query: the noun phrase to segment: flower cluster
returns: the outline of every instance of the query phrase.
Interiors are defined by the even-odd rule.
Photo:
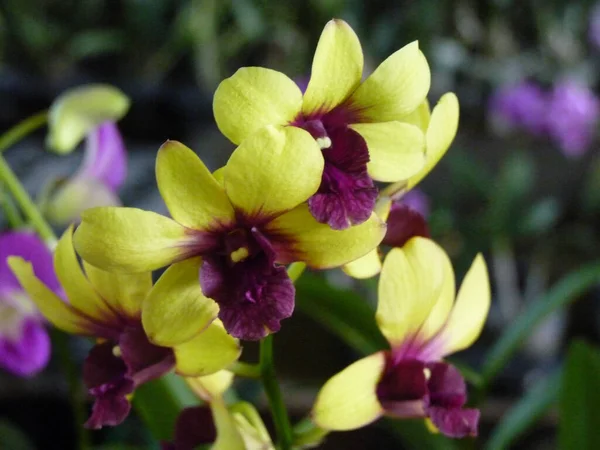
[[[383,415],[428,418],[434,427],[451,438],[477,435],[478,410],[463,407],[467,399],[466,385],[458,370],[442,358],[471,345],[481,332],[490,304],[490,289],[483,257],[476,258],[455,299],[454,271],[444,251],[429,238],[426,197],[412,189],[429,173],[451,145],[458,125],[458,102],[453,93],[445,94],[431,111],[426,99],[430,82],[429,66],[416,41],[398,50],[363,80],[363,55],[358,38],[347,23],[337,19],[326,24],[315,53],[311,75],[305,90],[281,73],[265,68],[243,68],[221,83],[214,96],[214,113],[219,129],[237,146],[225,166],[211,172],[193,150],[176,141],[166,141],[156,154],[156,185],[172,217],[120,205],[116,193],[126,174],[124,146],[115,125],[130,105],[121,92],[105,86],[83,88],[64,95],[51,110],[49,144],[56,152],[69,152],[86,136],[86,155],[82,168],[46,202],[45,212],[58,223],[80,222],[67,228],[52,252],[31,233],[8,234],[0,238],[0,307],[8,321],[0,320],[0,364],[17,373],[28,374],[40,369],[48,359],[48,341],[40,315],[62,331],[96,340],[83,366],[83,380],[94,401],[88,428],[118,425],[128,416],[135,388],[175,369],[207,405],[182,410],[172,441],[162,443],[165,450],[186,450],[213,443],[213,449],[275,448],[261,420],[251,404],[226,402],[224,394],[234,379],[229,369],[241,355],[240,340],[260,340],[277,331],[294,310],[295,286],[285,266],[294,263],[320,270],[341,267],[354,278],[366,278],[380,273],[378,306],[375,318],[391,347],[356,362],[324,384],[310,419],[323,432],[361,427]],[[154,284],[151,272],[166,267]]]

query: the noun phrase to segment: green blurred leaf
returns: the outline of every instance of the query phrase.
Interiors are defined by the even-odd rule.
[[[560,395],[560,411],[559,438],[560,448],[566,450],[576,449],[581,450],[595,450],[600,448],[600,416],[598,409],[600,402],[600,354],[598,350],[581,341],[575,341],[570,346],[566,361],[562,383],[562,389]]]
[[[423,419],[401,420],[390,419],[385,419],[385,426],[401,439],[406,444],[408,444],[408,448],[415,449],[440,450],[453,450],[457,448],[456,442],[440,434],[431,433],[425,425]]]
[[[77,34],[71,38],[68,48],[68,52],[72,58],[77,60],[109,53],[119,53],[125,51],[127,46],[127,41],[124,34],[120,30],[100,29],[95,30],[87,30]]]
[[[546,232],[552,228],[556,223],[561,211],[561,206],[557,199],[553,198],[546,198],[539,201],[532,206],[527,208],[527,210],[524,214],[522,220],[519,221],[519,232],[525,235],[538,235]]]
[[[34,450],[35,448],[24,433],[11,423],[3,420],[0,423],[0,448],[8,450]]]
[[[305,273],[296,283],[296,307],[339,337],[361,353],[370,354],[388,346],[387,342],[379,330],[374,319],[375,312],[361,296],[350,290],[337,288],[329,285],[325,279],[310,273]]]
[[[523,397],[504,415],[499,424],[495,427],[485,448],[487,450],[500,450],[510,448],[512,443],[529,428],[537,422],[558,399],[560,388],[561,371],[557,370],[542,380],[535,383],[535,385],[525,393]]]
[[[133,404],[141,418],[149,429],[156,440],[171,440],[176,420],[179,413],[184,407],[196,405],[200,402],[182,378],[173,373],[169,373],[160,379],[146,383],[137,388],[133,400]]]
[[[483,367],[482,375],[483,379],[483,386],[487,386],[503,367],[520,345],[535,329],[537,325],[553,312],[568,305],[593,286],[600,282],[600,262],[595,262],[584,266],[570,273],[554,285],[549,291],[527,306],[526,310],[514,320],[501,337],[489,351]]]

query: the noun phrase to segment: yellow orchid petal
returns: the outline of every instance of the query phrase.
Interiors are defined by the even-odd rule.
[[[302,110],[303,114],[308,115],[314,111],[326,112],[343,103],[357,87],[360,83],[363,69],[363,56],[361,46],[358,38],[350,26],[342,20],[334,19],[327,23],[318,42],[313,61],[310,80],[304,95]]]
[[[210,375],[198,377],[186,377],[185,380],[197,396],[208,402],[223,395],[229,388],[232,384],[234,379],[234,373],[227,370],[221,370]]]
[[[324,165],[324,161],[320,148],[310,134],[296,127],[281,127],[267,126],[246,139],[233,153],[225,167],[224,178],[225,189],[233,205],[248,217],[270,217],[291,209],[303,202],[316,192],[320,184]]]
[[[235,220],[235,214],[224,190],[197,155],[190,149],[178,141],[167,141],[159,149],[156,162],[156,177],[160,193],[172,216],[177,222],[191,229],[207,230]]]
[[[48,121],[49,133],[47,137],[47,144],[49,148],[57,153],[64,154],[74,150],[80,141],[94,128],[106,121],[118,121],[125,115],[130,105],[129,98],[119,89],[113,86],[102,84],[92,84],[67,90],[52,103],[49,113]]]
[[[449,148],[456,134],[459,120],[459,105],[457,97],[452,93],[446,93],[440,100],[433,110],[426,134],[426,162],[424,167],[415,175],[408,180],[406,190],[410,189],[420,182],[433,168],[439,161]]]
[[[387,222],[391,209],[392,203],[392,199],[388,197],[383,196],[383,197],[378,198],[374,210],[375,212],[382,221]]]
[[[401,121],[417,126],[425,134],[429,125],[431,116],[431,112],[429,102],[426,98],[414,111],[407,115],[402,117]]]
[[[377,385],[384,371],[385,365],[385,356],[383,352],[378,352],[352,364],[328,380],[319,392],[312,411],[312,418],[315,424],[324,429],[341,431],[355,429],[367,425],[381,417],[384,411],[378,400],[376,392]]]
[[[240,69],[232,76],[221,82],[215,93],[213,103],[213,110],[216,122],[221,132],[235,144],[239,144],[248,136],[266,125],[285,125],[293,121],[301,111],[302,105],[302,94],[296,83],[280,72],[260,67],[245,67]]]
[[[224,178],[225,166],[222,167],[214,171],[212,174],[215,180],[222,186],[224,185]]]
[[[149,272],[133,273],[113,272],[107,272],[83,261],[83,265],[88,279],[96,291],[114,310],[119,312],[124,316],[135,320],[139,320],[141,313],[142,304],[146,297],[152,287],[152,274]]]
[[[171,347],[189,340],[206,328],[217,316],[219,309],[216,303],[203,295],[199,280],[199,272],[202,258],[196,257],[171,265],[160,278],[150,292],[143,306],[142,315],[143,326],[150,341],[160,346]]]
[[[417,237],[410,240],[401,248],[394,248],[389,252],[384,261],[379,281],[378,300],[376,319],[381,331],[393,347],[399,346],[406,340],[414,336],[426,320],[437,301],[443,282],[443,263],[445,254],[441,248],[431,240]]]
[[[425,164],[425,137],[419,128],[413,125],[396,121],[375,123],[357,124],[349,126],[364,138],[367,144],[370,159],[367,165],[369,175],[376,180],[386,182],[394,182],[408,178],[419,172]]]
[[[470,347],[479,336],[485,323],[491,303],[491,293],[487,267],[482,255],[478,254],[474,260],[461,285],[453,308],[439,338],[443,346],[444,356]]]
[[[430,86],[430,71],[426,58],[419,49],[418,42],[415,41],[407,45],[390,56],[360,85],[352,96],[350,101],[353,108],[360,112],[361,122],[385,122],[398,120],[412,112],[424,101]]]
[[[176,369],[177,373],[183,376],[203,376],[211,374],[224,369],[238,359],[241,353],[241,349],[237,340],[229,335],[222,326],[219,321],[215,321],[204,331],[200,333],[190,340],[178,345],[173,348],[176,360]]]
[[[115,315],[115,312],[106,304],[102,298],[94,289],[90,282],[85,275],[78,260],[73,247],[73,226],[71,226],[64,232],[58,243],[54,255],[54,266],[57,277],[66,294],[72,308],[81,312],[85,315],[99,322],[108,323],[120,321],[119,317]]]
[[[426,342],[437,333],[446,323],[453,306],[456,293],[454,271],[450,260],[446,253],[442,251],[439,256],[443,272],[443,279],[440,291],[437,299],[427,318],[419,331],[419,337],[422,341]]]
[[[186,232],[186,228],[171,219],[155,213],[134,208],[100,207],[86,210],[82,215],[82,223],[77,229],[74,236],[75,247],[80,256],[93,265],[106,270],[119,270],[127,272],[149,272],[186,257],[186,245],[193,244],[193,237]]]
[[[258,449],[247,449],[243,439],[235,423],[234,418],[221,398],[215,398],[210,404],[211,409],[217,432],[217,438],[211,447],[211,450],[260,450]]]
[[[375,213],[366,221],[359,225],[342,230],[333,230],[328,225],[319,223],[312,217],[305,203],[266,224],[265,229],[278,255],[278,262],[285,264],[297,261],[304,261],[308,266],[321,269],[338,267],[365,255],[376,247],[384,237],[387,226],[379,219]]]
[[[259,414],[251,403],[241,401],[231,405],[230,412],[238,430],[243,439],[246,450],[275,450],[270,436]]]
[[[13,273],[27,294],[36,305],[40,312],[56,327],[68,333],[89,336],[93,335],[94,324],[65,302],[55,294],[42,282],[35,276],[31,262],[26,261],[19,257],[14,256],[10,256],[7,261]]]
[[[357,279],[363,279],[370,278],[378,274],[381,270],[381,261],[377,247],[362,257],[343,266],[342,269],[347,275]]]

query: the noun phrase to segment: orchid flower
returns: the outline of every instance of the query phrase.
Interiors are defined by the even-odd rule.
[[[44,316],[56,327],[68,333],[96,338],[97,342],[84,362],[83,378],[89,392],[95,400],[91,416],[85,425],[93,429],[120,424],[127,416],[131,408],[129,396],[141,384],[161,376],[175,368],[179,374],[190,376],[207,375],[223,369],[239,358],[240,348],[236,340],[227,334],[219,322],[213,322],[218,311],[205,303],[205,308],[193,317],[200,320],[197,334],[177,345],[160,347],[152,343],[152,337],[143,332],[142,319],[144,305],[164,300],[169,301],[184,297],[191,300],[203,296],[196,280],[199,261],[192,259],[173,266],[164,273],[153,287],[150,272],[134,274],[119,274],[106,272],[84,262],[82,270],[72,244],[72,226],[59,241],[54,256],[54,269],[68,300],[65,301],[54,293],[44,279],[36,276],[31,263],[20,257],[10,256],[8,263],[19,282]]]
[[[349,430],[364,426],[384,415],[400,418],[428,418],[431,424],[444,434],[456,438],[477,435],[479,410],[464,408],[467,397],[465,381],[457,369],[442,358],[469,347],[478,337],[483,327],[490,305],[490,290],[486,264],[479,254],[469,270],[455,299],[455,282],[452,266],[445,252],[431,240],[415,236],[403,247],[391,249],[384,262],[379,283],[379,297],[376,319],[380,329],[390,344],[390,350],[378,352],[354,363],[327,381],[319,393],[313,409],[312,419],[320,427],[327,430]]]
[[[238,402],[228,407],[223,398],[223,393],[231,386],[233,379],[233,373],[224,370],[208,376],[192,378],[185,378],[192,390],[209,406],[188,407],[181,411],[176,423],[173,443],[163,443],[163,450],[193,450],[204,444],[212,444],[209,448],[213,450],[275,450],[272,441],[259,415],[251,404],[244,402]]]
[[[292,126],[301,129],[315,139],[322,151],[320,157],[323,162],[322,176],[319,188],[309,200],[309,210],[319,222],[328,224],[335,229],[343,229],[370,219],[378,192],[373,181],[394,182],[408,179],[421,170],[425,162],[425,138],[420,128],[408,120],[424,101],[430,86],[430,70],[417,42],[410,43],[390,56],[366,80],[361,81],[363,73],[363,54],[358,38],[350,26],[342,20],[332,20],[325,26],[314,55],[310,80],[304,94],[294,81],[280,72],[260,67],[241,68],[232,76],[221,83],[215,93],[213,107],[216,121],[221,132],[235,144],[239,144],[250,135],[267,125]]]
[[[39,372],[47,365],[50,355],[51,347],[49,337],[45,329],[43,316],[39,312],[19,282],[14,276],[7,265],[7,258],[12,255],[18,256],[30,262],[35,273],[56,295],[60,295],[61,288],[55,275],[52,263],[52,255],[47,245],[31,231],[13,231],[0,234],[0,367],[16,375],[23,376],[30,376]]]
[[[367,253],[382,240],[386,227],[375,214],[361,225],[339,232],[314,220],[304,202],[318,189],[323,165],[320,150],[311,136],[294,127],[280,128],[271,126],[263,128],[244,141],[233,153],[226,166],[213,175],[190,149],[175,141],[166,142],[158,152],[156,170],[158,186],[173,219],[154,213],[132,208],[95,208],[84,212],[82,223],[74,236],[77,250],[86,261],[102,269],[136,272],[154,269],[191,258],[202,257],[199,279],[205,298],[197,301],[219,304],[219,317],[230,334],[241,339],[257,340],[280,329],[280,321],[293,313],[295,289],[282,264],[300,261],[317,268],[337,267]],[[148,310],[144,323],[146,330],[155,336],[155,342],[164,345],[186,339],[199,331],[197,321],[192,315],[195,307],[187,298],[169,299]]]

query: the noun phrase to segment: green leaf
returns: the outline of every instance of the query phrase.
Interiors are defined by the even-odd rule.
[[[3,420],[0,423],[0,448],[10,450],[32,450],[35,448],[24,433],[11,423]]]
[[[133,400],[133,404],[141,418],[149,429],[156,440],[171,440],[173,434],[175,423],[180,411],[184,408],[190,406],[197,405],[199,402],[197,398],[189,388],[183,379],[173,373],[169,373],[160,379],[146,383],[137,388]]]
[[[583,450],[587,449],[594,450],[600,448],[600,415],[598,411],[600,403],[600,354],[598,350],[581,341],[575,341],[570,346],[566,361],[562,383],[562,389],[560,395],[560,409],[559,438],[560,448],[567,450],[574,449]]]
[[[556,370],[555,372],[538,382],[529,390],[525,394],[503,417],[500,423],[495,427],[485,448],[487,450],[500,450],[511,448],[511,444],[528,429],[538,421],[557,400],[560,390],[561,370]]]
[[[548,315],[568,305],[600,281],[600,262],[595,262],[584,266],[577,270],[570,273],[553,286],[550,290],[529,305],[525,311],[516,318],[488,353],[482,370],[483,386],[487,386],[503,367],[520,345]]]
[[[328,284],[325,279],[310,273],[305,273],[296,283],[296,307],[339,337],[355,349],[364,354],[371,354],[388,346],[387,342],[379,330],[374,319],[375,312],[361,296],[350,290],[337,288]]]
[[[440,434],[433,433],[427,429],[423,419],[401,420],[395,420],[390,418],[384,420],[384,425],[402,440],[407,446],[407,448],[416,449],[441,450],[453,450],[457,448],[456,443],[450,439]]]

